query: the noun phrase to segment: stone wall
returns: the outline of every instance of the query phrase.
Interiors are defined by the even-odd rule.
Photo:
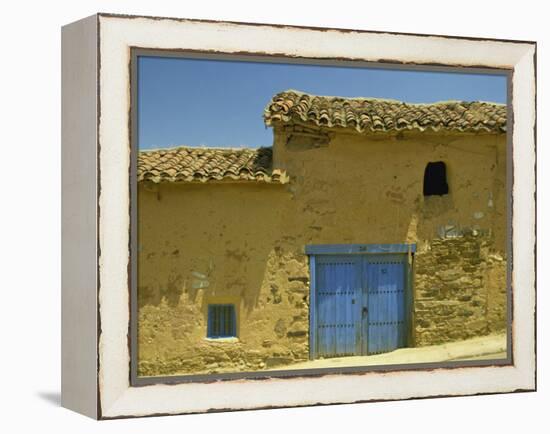
[[[493,242],[491,234],[472,230],[466,230],[449,238],[435,238],[425,245],[423,250],[417,253],[415,259],[415,291],[414,304],[415,342],[417,346],[430,345],[465,339],[504,330],[506,323],[506,262],[504,258],[492,250]]]

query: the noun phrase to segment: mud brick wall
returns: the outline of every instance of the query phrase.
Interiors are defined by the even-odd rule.
[[[489,234],[480,234],[475,231],[468,231],[464,234],[450,238],[441,238],[432,240],[423,251],[417,253],[415,263],[415,309],[414,314],[415,340],[417,346],[431,345],[470,338],[504,330],[506,325],[506,259],[492,250],[493,240]]]
[[[287,251],[277,245],[266,257],[262,277],[257,283],[259,290],[257,295],[240,306],[238,300],[242,298],[240,285],[252,286],[252,282],[236,282],[234,286],[223,287],[223,292],[216,289],[227,281],[223,266],[213,267],[211,271],[204,270],[202,278],[195,272],[182,266],[182,275],[174,278],[162,296],[158,296],[161,287],[140,287],[139,294],[143,306],[139,312],[139,346],[140,356],[138,371],[140,376],[151,376],[193,373],[198,374],[261,370],[308,360],[308,330],[309,276],[307,256],[300,252]],[[211,302],[235,302],[237,309],[239,338],[217,339],[206,339],[204,331],[206,327],[206,306]],[[244,254],[238,257],[243,267],[254,267],[254,255]]]
[[[273,166],[287,171],[291,181],[284,185],[249,182],[163,183],[156,185],[138,185],[138,372],[139,376],[199,374],[276,368],[308,359],[309,269],[304,246],[318,244],[417,243],[416,314],[417,345],[425,345],[489,333],[504,327],[505,299],[505,263],[497,253],[505,250],[506,219],[505,166],[506,135],[411,133],[396,135],[375,134],[371,136],[336,134],[329,143],[318,147],[295,143],[287,146],[286,132],[274,133]],[[207,338],[208,306],[212,304],[234,304],[238,330],[235,338],[213,339]],[[444,161],[448,168],[450,195],[423,197],[423,178],[427,162]],[[440,239],[439,227],[449,227],[478,227],[480,235]]]

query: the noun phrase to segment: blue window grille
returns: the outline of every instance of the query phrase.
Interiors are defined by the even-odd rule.
[[[208,319],[207,338],[219,338],[236,337],[236,321],[235,308],[233,304],[212,304],[208,306]]]

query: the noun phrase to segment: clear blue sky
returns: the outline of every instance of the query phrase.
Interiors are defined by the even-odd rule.
[[[450,73],[323,66],[209,60],[140,56],[138,62],[138,142],[141,149],[176,146],[255,147],[272,145],[272,130],[264,126],[262,115],[264,109],[274,94],[291,88],[318,95],[335,95],[349,97],[370,97],[395,99],[413,103],[449,100],[476,100],[506,103],[506,76],[499,75]]]

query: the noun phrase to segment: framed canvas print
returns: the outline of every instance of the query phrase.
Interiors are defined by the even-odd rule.
[[[62,404],[96,419],[527,391],[536,389],[535,314],[535,42],[514,41],[99,14],[65,26],[62,33],[63,147]]]

